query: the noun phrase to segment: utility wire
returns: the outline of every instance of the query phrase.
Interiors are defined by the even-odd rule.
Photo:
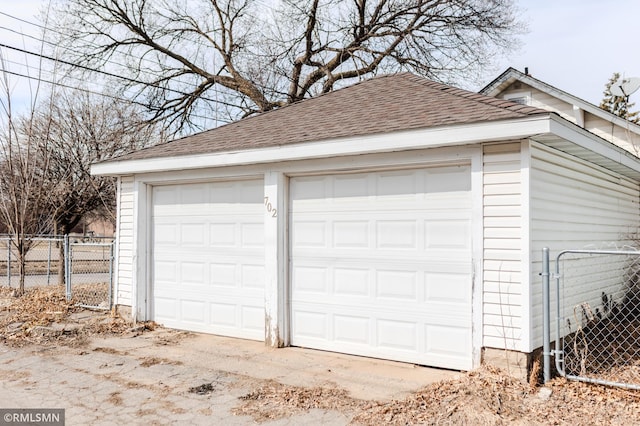
[[[2,29],[18,35],[24,37],[31,39],[41,44],[46,44],[54,48],[58,46],[48,40],[41,38],[13,29],[4,26],[0,26],[0,29]],[[59,34],[63,34],[58,31],[44,27],[34,23],[29,23],[32,25],[37,26],[47,31],[54,32]],[[82,55],[82,52],[68,48],[63,49],[74,54]],[[111,60],[107,62],[124,68],[128,66]],[[5,15],[24,22],[28,22],[19,18],[0,12],[0,15]],[[94,68],[84,67],[94,72],[99,73],[103,73],[103,71]],[[134,58],[134,55],[124,52],[119,52],[120,55],[126,56]],[[146,58],[141,58],[146,62],[157,64],[156,62]],[[183,83],[197,86],[196,84],[187,82],[181,82]],[[218,91],[215,86],[211,88],[217,93]],[[89,43],[95,47],[100,47],[93,43]],[[30,52],[31,55],[39,56],[40,55]],[[154,74],[155,77],[161,78],[161,76]],[[81,67],[78,65],[74,64],[70,66],[76,66]],[[116,75],[119,79],[122,76]],[[207,100],[212,101],[211,99],[203,98]],[[138,82],[145,85],[147,83]],[[136,56],[135,59],[139,59]],[[62,61],[58,60],[56,61],[60,62]]]
[[[40,83],[44,83],[52,85],[79,91],[94,95],[101,96],[122,102],[129,102],[149,109],[149,105],[134,100],[122,98],[104,93],[82,88],[77,87],[58,82],[51,81],[40,77],[36,77],[7,70],[2,70],[0,72],[36,81]],[[212,118],[195,114],[191,114],[193,117],[205,120],[212,120]],[[228,123],[227,121],[219,120],[224,123]]]
[[[55,29],[8,14],[0,11],[0,15],[5,16],[41,29],[48,32],[52,32],[64,36],[64,33]],[[53,47],[59,47],[48,40],[30,35],[23,32],[0,26],[0,28],[34,40],[40,43],[43,43]],[[68,64],[72,66],[80,67],[93,72],[104,73],[108,73],[103,71],[88,67],[75,64]],[[130,53],[122,52],[117,52],[121,55],[129,57],[138,60],[139,58]],[[65,50],[76,54],[83,54],[83,53],[66,47]],[[129,68],[125,65],[111,60],[110,62],[121,67]],[[155,65],[157,63],[145,57],[141,59]],[[216,98],[219,91],[215,85],[211,88],[216,92]],[[99,48],[102,47],[94,43],[86,42],[95,47]],[[196,87],[199,86],[194,83],[182,82]],[[212,102],[217,102],[217,100],[202,98]],[[138,81],[136,83],[151,85],[151,84]],[[227,104],[222,103],[227,106],[236,107],[235,105]],[[207,46],[200,43],[201,47],[207,48]],[[187,94],[176,91],[180,93],[187,96]],[[154,75],[157,77],[162,78],[161,76]],[[116,77],[120,78],[123,76],[116,76]],[[170,90],[175,91],[171,89],[165,89]]]
[[[186,92],[168,87],[164,88],[155,83],[149,83],[109,72],[97,69],[48,56],[1,43],[0,46],[23,53],[67,65],[72,67],[126,81],[130,83],[156,88],[165,91],[175,93],[182,96],[191,96],[191,94]],[[0,11],[0,15],[22,22],[49,32],[65,35],[59,31]],[[238,105],[219,100],[219,91],[215,84],[211,88],[215,95],[215,100],[204,96],[198,96],[199,99],[232,108],[238,108]],[[23,32],[0,26],[0,28],[11,32],[49,45],[55,47],[57,46],[47,40],[30,35]],[[215,122],[228,123],[228,120],[218,120],[217,107],[215,110],[215,117],[209,119]],[[196,83],[182,82],[180,83],[187,84],[197,87]],[[119,53],[123,55],[133,57],[133,55],[122,52]],[[110,62],[122,67],[126,66],[112,61]],[[81,53],[70,49],[65,49],[77,54]],[[156,63],[148,59],[144,58],[144,60],[154,64]],[[51,82],[49,84],[57,84]],[[28,65],[23,65],[28,68]]]
[[[185,96],[190,96],[190,94],[176,89],[164,88],[156,84],[142,81],[119,75],[109,72],[96,69],[86,66],[55,58],[38,53],[33,52],[25,49],[19,48],[2,43],[0,43],[0,47],[3,47],[12,50],[31,55],[57,63],[62,63],[62,64],[92,72],[127,81],[131,83],[140,84],[176,93]],[[226,106],[235,107],[237,106],[235,105],[201,96],[198,98],[211,102],[216,102]]]

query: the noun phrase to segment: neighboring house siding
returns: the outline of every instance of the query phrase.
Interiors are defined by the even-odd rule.
[[[585,128],[591,132],[610,142],[611,142],[637,155],[640,153],[640,136],[628,130],[614,124],[608,121],[590,114],[585,114]]]
[[[599,248],[610,249],[624,245],[630,233],[637,230],[640,212],[638,206],[640,191],[638,183],[594,165],[533,142],[531,148],[530,200],[531,206],[531,254],[533,261],[531,272],[532,322],[532,349],[542,346],[542,303],[540,271],[542,247],[551,248],[552,266],[556,255],[561,251],[567,249]],[[572,306],[586,300],[594,307],[601,303],[602,282],[582,278],[566,286],[564,293],[565,300],[564,304],[571,312],[568,316],[573,317]],[[593,288],[589,288],[585,283],[593,284]]]
[[[522,234],[522,188],[520,142],[506,144],[486,145],[483,149],[483,192],[484,236],[483,331],[483,346],[496,348],[519,349],[521,345],[522,309]]]
[[[503,98],[510,98],[521,93],[526,93],[529,98],[528,106],[535,107],[554,112],[571,122],[576,123],[576,120],[572,105],[566,102],[530,86],[521,82],[516,82],[497,96]]]
[[[640,153],[640,135],[597,116],[585,111],[576,112],[572,104],[521,82],[516,82],[497,96],[508,99],[526,94],[529,106],[544,109],[558,114],[563,118],[573,123],[578,123],[577,115],[581,115],[582,125],[585,129],[604,139],[637,155]]]
[[[117,235],[117,260],[118,258],[116,303],[119,305],[132,306],[133,265],[133,245],[134,237],[133,233],[134,225],[134,180],[133,176],[124,176],[120,178],[119,207],[119,211]]]

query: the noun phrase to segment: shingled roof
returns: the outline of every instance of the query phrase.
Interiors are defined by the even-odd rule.
[[[190,136],[144,149],[119,157],[115,161],[136,160],[262,148],[348,137],[359,136],[441,126],[521,118],[532,115],[550,113],[544,110],[448,86],[408,73],[402,73],[373,78],[330,93]]]

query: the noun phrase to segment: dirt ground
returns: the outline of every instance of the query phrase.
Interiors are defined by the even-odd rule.
[[[441,372],[443,378],[425,385],[423,368],[294,348],[270,350],[258,343],[165,329],[150,323],[133,326],[113,313],[82,310],[66,302],[62,294],[54,289],[35,289],[18,298],[8,289],[0,287],[0,408],[65,408],[67,424],[119,424],[125,422],[136,424],[210,424],[217,421],[226,424],[359,424],[368,425],[443,424],[495,425],[578,424],[640,425],[640,393],[556,379],[543,387],[518,381],[495,369],[485,367],[468,373]],[[378,368],[393,370],[393,380],[378,375]]]

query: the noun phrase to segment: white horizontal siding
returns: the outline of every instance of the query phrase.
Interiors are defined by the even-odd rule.
[[[521,279],[522,269],[522,199],[521,190],[522,182],[520,158],[520,142],[504,144],[483,146],[483,224],[484,229],[483,248],[483,346],[497,348],[516,349],[520,346],[522,318],[522,283]]]
[[[534,88],[524,83],[517,81],[499,95],[502,98],[508,98],[520,94],[525,93],[529,96],[528,105],[557,113],[562,117],[572,122],[576,123],[576,120],[573,109],[573,105],[547,93]]]
[[[640,135],[630,131],[630,130],[583,110],[584,128],[600,137],[633,153],[636,155],[640,154]],[[573,123],[577,123],[576,115],[573,104],[560,99],[550,94],[543,92],[521,82],[516,82],[500,94],[500,97],[507,98],[511,95],[526,93],[529,95],[529,105],[535,107],[554,112],[558,114],[563,118]]]
[[[116,285],[116,298],[115,303],[119,305],[132,306],[133,264],[133,244],[134,238],[133,234],[134,212],[134,180],[133,176],[124,176],[120,178],[120,183],[118,197],[118,229],[116,230],[117,238],[117,262]]]
[[[585,115],[585,129],[586,129],[602,138],[619,146],[637,155],[640,154],[640,136],[620,126],[614,124],[609,121],[587,113]]]
[[[552,269],[555,257],[561,250],[591,248],[609,249],[624,245],[630,233],[638,228],[640,211],[638,205],[640,190],[638,183],[594,165],[533,142],[531,149],[531,231],[531,254],[533,261],[531,272],[532,322],[532,338],[530,350],[542,346],[542,292],[540,280],[542,248],[548,246],[551,250]],[[565,299],[563,304],[572,318],[573,306],[583,301],[595,306],[601,304],[601,293],[610,283],[605,283],[603,278],[594,279],[594,274],[603,272],[603,267],[595,258],[589,263],[593,270],[582,267],[582,278],[573,272],[573,278],[565,283]],[[608,265],[612,269],[620,266]],[[605,271],[604,275],[613,276]]]
[[[555,112],[559,114],[563,118],[574,123],[577,122],[573,107],[573,105],[547,93],[540,91],[536,89],[532,89],[532,99],[531,106]]]

